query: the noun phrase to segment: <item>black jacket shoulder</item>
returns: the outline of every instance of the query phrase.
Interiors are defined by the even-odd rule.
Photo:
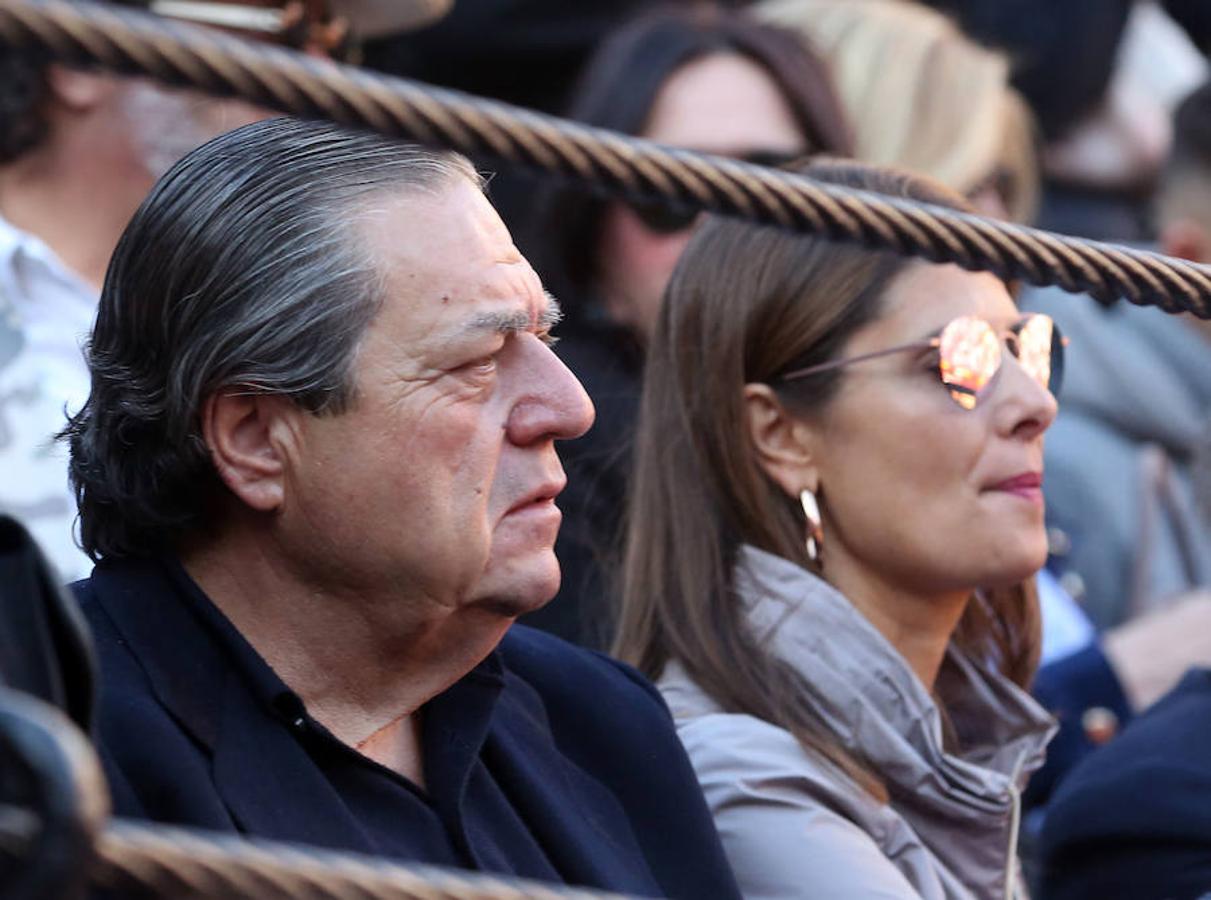
[[[500,646],[500,651],[509,670],[523,677],[553,702],[570,699],[567,695],[581,696],[587,693],[597,701],[604,700],[608,705],[600,713],[615,711],[616,703],[625,705],[631,722],[636,713],[651,715],[668,722],[670,715],[662,697],[654,685],[634,668],[600,652],[576,646],[563,639],[535,628],[517,624],[510,629]]]
[[[673,725],[672,716],[657,689],[636,670],[601,653],[576,647],[557,637],[525,626],[513,625],[500,648],[508,671],[535,692],[546,714],[550,734],[563,755],[599,780],[620,802],[643,846],[654,875],[672,896],[723,898],[740,896],[694,772]],[[649,840],[660,844],[660,852],[651,852]]]
[[[1211,668],[1190,670],[1180,684],[1110,743],[1085,759],[1060,786],[1049,808],[1041,839],[1045,900],[1092,897],[1122,898],[1197,898],[1211,889]]]

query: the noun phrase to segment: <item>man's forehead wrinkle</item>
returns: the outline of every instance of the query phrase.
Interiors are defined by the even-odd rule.
[[[469,238],[484,248],[496,261],[512,263],[522,258],[507,227],[487,198],[480,193],[476,201],[481,213],[460,222]]]
[[[541,280],[529,262],[514,248],[516,256],[512,261],[498,260],[496,267],[500,273],[503,282],[507,283],[512,291],[521,294],[532,294],[535,298],[547,295],[542,287]]]
[[[513,242],[505,236],[509,243],[495,260],[496,263],[511,266],[528,263],[527,261]]]

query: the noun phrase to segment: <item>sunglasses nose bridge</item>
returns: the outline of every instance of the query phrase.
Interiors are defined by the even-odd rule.
[[[997,373],[997,381],[1004,386],[999,390],[1009,390],[1016,401],[1015,405],[1022,405],[1034,410],[1031,418],[1049,425],[1058,410],[1058,403],[1050,382],[1050,365],[1035,370],[1018,355],[1010,353],[1002,355],[1002,361]],[[1016,370],[1011,374],[1005,372],[1007,367]],[[1008,361],[1005,356],[1011,357]]]
[[[1012,351],[1021,366],[1043,387],[1054,395],[1058,389],[1063,367],[1063,350],[1066,342],[1053,321],[1045,315],[1037,314],[1028,317],[1014,332]]]
[[[1054,395],[1023,368],[1017,359],[1004,361],[981,406],[991,429],[1001,438],[1013,440],[1032,440],[1044,434],[1054,421],[1059,408]]]
[[[1008,356],[1012,362],[1032,382],[1041,386],[1046,389],[1048,385],[1048,378],[1044,373],[1044,364],[1039,360],[1023,357],[1023,344],[1020,334],[1016,332],[1009,332],[1005,336],[1001,354],[1001,360],[998,369],[1004,368]]]

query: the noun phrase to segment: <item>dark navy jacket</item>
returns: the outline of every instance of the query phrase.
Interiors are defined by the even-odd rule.
[[[1192,669],[1177,687],[1138,718],[1120,736],[1082,761],[1059,787],[1048,810],[1042,836],[1041,853],[1044,900],[1065,900],[1091,897],[1129,900],[1193,900],[1211,894],[1211,669]]]
[[[702,796],[661,698],[641,676],[621,664],[517,625],[488,659],[426,707],[423,734],[428,794],[341,744],[312,719],[280,680],[277,694],[265,687],[277,678],[174,562],[104,563],[74,587],[95,634],[102,679],[97,739],[114,795],[115,814],[430,863],[517,874],[648,896],[729,898],[739,896]]]

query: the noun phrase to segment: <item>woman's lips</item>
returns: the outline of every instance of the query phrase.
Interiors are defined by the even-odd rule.
[[[1027,472],[1009,478],[991,485],[987,490],[1005,493],[1016,496],[1034,503],[1042,504],[1043,500],[1042,484],[1043,480],[1041,473],[1033,472]]]

